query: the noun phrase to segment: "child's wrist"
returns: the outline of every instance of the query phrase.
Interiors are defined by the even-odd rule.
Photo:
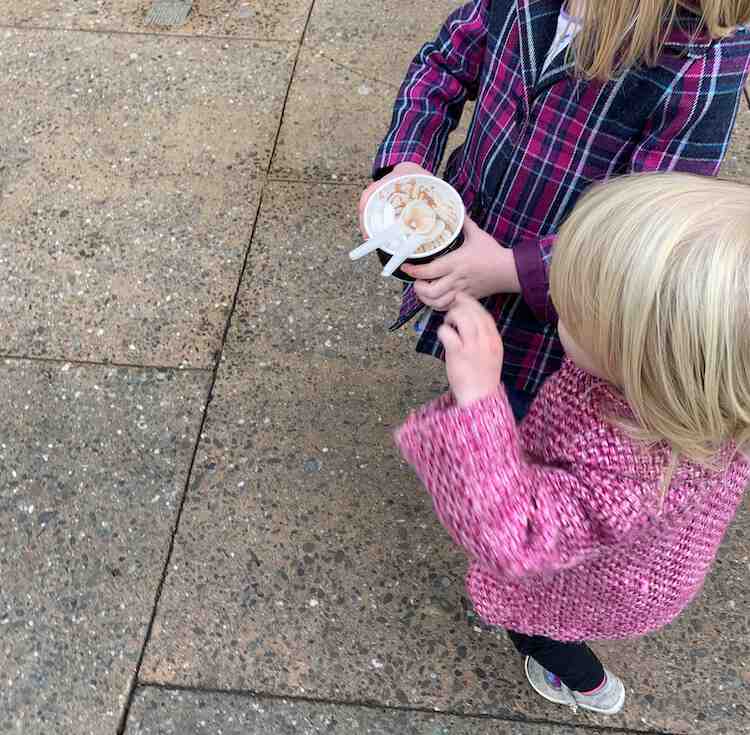
[[[498,255],[496,271],[496,277],[498,289],[497,293],[520,293],[521,287],[514,256],[511,249],[500,245]]]
[[[456,406],[460,408],[467,408],[483,401],[498,394],[499,386],[483,387],[459,389],[458,391],[454,389],[452,390]]]

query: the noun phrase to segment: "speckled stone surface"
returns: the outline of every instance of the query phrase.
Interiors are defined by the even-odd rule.
[[[545,724],[512,722],[373,708],[258,699],[242,696],[174,691],[146,688],[137,693],[125,735],[351,735],[355,733],[365,735],[604,735],[603,731]],[[608,735],[624,735],[615,730],[607,730]]]
[[[737,120],[731,143],[721,170],[722,176],[744,180],[750,183],[750,111],[747,100],[743,98]]]
[[[274,177],[299,178],[314,180],[364,181],[369,177],[371,162],[378,144],[387,130],[395,97],[398,91],[398,82],[379,76],[383,66],[371,66],[363,71],[340,60],[347,56],[326,47],[307,47],[302,50],[291,87],[272,170]],[[401,73],[394,76],[403,77],[407,65],[400,63]],[[379,57],[383,55],[379,50],[375,55]]]
[[[441,383],[418,384],[418,374],[376,368],[365,370],[327,361],[316,355],[267,353],[242,368],[227,363],[221,368],[158,617],[142,673],[145,680],[252,689],[271,692],[406,703],[452,690],[455,669],[463,670],[457,687],[480,685],[466,658],[475,635],[458,614],[462,562],[433,518],[429,502],[398,461],[389,436],[402,412],[438,391]],[[467,687],[455,701],[470,695]]]
[[[301,53],[291,88],[272,169],[273,176],[312,180],[357,181],[369,178],[372,160],[378,146],[388,129],[394,102],[411,60],[429,35],[423,31],[409,38],[401,38],[398,45],[384,44],[378,36],[359,43],[330,43],[316,40],[320,34],[316,33],[313,17],[306,43]],[[465,138],[473,107],[473,103],[467,103],[459,128],[449,138],[447,153]],[[395,30],[398,26],[398,19],[394,17],[387,24]]]
[[[52,28],[63,28],[105,31],[125,31],[143,33],[171,33],[185,35],[229,36],[286,40],[298,40],[302,33],[312,0],[275,0],[271,2],[257,2],[253,0],[194,0],[192,10],[185,24],[173,28],[149,25],[144,22],[154,0],[37,0],[0,0],[0,24]]]
[[[24,361],[1,361],[0,392],[3,396],[3,423],[0,446],[0,732],[46,735],[52,733],[90,735],[113,734],[143,642],[198,428],[208,385],[209,373],[90,368]]]
[[[274,175],[315,180],[361,180],[369,177],[372,158],[389,125],[394,100],[409,64],[423,43],[433,38],[450,12],[462,4],[461,0],[443,0],[427,3],[400,3],[395,0],[356,0],[352,3],[343,3],[336,0],[318,0],[314,6],[305,38],[305,44],[290,93],[273,167]],[[463,128],[452,136],[451,146],[457,144],[465,133],[469,115],[464,114]]]
[[[340,0],[316,0],[306,35],[306,42],[313,45],[343,45],[357,47],[369,53],[373,47],[381,47],[390,51],[392,55],[416,54],[421,44],[435,37],[450,13],[464,4],[465,0],[434,0],[428,3],[420,2],[404,2],[400,0],[351,0],[343,4]],[[366,67],[368,59],[364,54],[360,62]]]
[[[381,265],[374,254],[353,262],[347,256],[348,251],[362,242],[357,226],[356,207],[362,187],[273,183],[267,186],[246,272],[224,352],[225,359],[242,363],[269,350],[342,358],[363,369],[376,365],[407,369],[417,363],[427,369],[436,361],[414,354],[414,333],[411,326],[390,335],[386,329],[397,317],[400,300],[401,283],[380,277]]]
[[[283,45],[81,33],[0,30],[4,132],[0,190],[2,197],[0,224],[0,354],[45,356],[150,365],[211,366],[218,349],[257,209],[259,186],[255,177],[265,173],[291,68],[291,50]]]
[[[466,622],[460,607],[465,562],[434,518],[430,504],[391,447],[389,433],[408,410],[440,390],[440,379],[420,384],[419,373],[374,367],[366,370],[314,354],[247,351],[247,358],[222,365],[176,546],[175,555],[142,674],[147,681],[195,686],[247,689],[277,694],[427,707],[474,713],[572,721],[569,711],[537,700],[524,681],[520,662],[502,635],[478,631]],[[728,733],[746,718],[748,663],[747,575],[750,546],[742,528],[746,513],[736,526],[708,592],[681,622],[652,640],[606,646],[608,664],[625,675],[630,703],[622,715],[605,721],[615,727],[694,733]]]

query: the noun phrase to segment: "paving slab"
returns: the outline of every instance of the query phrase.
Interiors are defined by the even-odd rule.
[[[242,689],[281,695],[414,706],[453,711],[574,722],[569,712],[537,700],[524,682],[520,661],[501,634],[477,631],[465,620],[460,604],[465,561],[436,522],[427,499],[391,447],[389,433],[409,409],[440,390],[440,380],[421,382],[419,373],[376,366],[363,370],[343,360],[311,354],[270,352],[222,364],[196,466],[201,474],[190,490],[158,616],[142,672],[145,681],[172,685]],[[601,722],[610,726],[684,733],[734,733],[747,716],[749,594],[745,583],[750,545],[742,527],[748,511],[737,523],[708,592],[677,625],[646,641],[605,646],[606,660],[626,677],[630,704],[621,716]]]
[[[335,697],[360,695],[376,700],[410,701],[410,685],[430,691],[453,683],[443,670],[456,657],[454,641],[446,641],[443,629],[424,624],[435,619],[473,635],[456,613],[462,557],[443,539],[428,504],[396,457],[389,434],[405,407],[417,405],[441,387],[382,368],[361,369],[328,361],[316,355],[270,353],[246,367],[225,363],[220,371],[173,560],[143,672],[144,680]],[[417,681],[396,683],[399,675],[417,666],[418,651],[443,651],[448,650],[433,679],[432,661],[424,659]]]
[[[604,731],[538,723],[511,722],[365,707],[264,699],[216,693],[192,692],[144,688],[137,692],[128,722],[127,735],[351,735],[356,732],[365,735],[585,735],[604,735]],[[625,735],[614,730],[607,730],[607,735]]]
[[[245,37],[297,41],[302,35],[312,0],[275,0],[271,3],[252,0],[194,0],[192,10],[185,24],[172,28],[145,24],[145,18],[155,0],[77,0],[73,4],[67,0],[0,0],[0,25],[144,33]]]
[[[722,166],[721,175],[727,177],[746,181],[750,184],[750,109],[745,98],[741,102],[737,120],[731,143]]]
[[[387,131],[393,105],[398,89],[398,82],[378,76],[383,67],[373,66],[364,71],[339,60],[344,55],[327,48],[302,48],[291,87],[272,167],[273,177],[315,180],[366,181],[370,174],[370,167],[378,145]],[[408,65],[401,63],[402,77]]]
[[[99,34],[0,30],[4,73],[0,83],[5,122],[0,177],[0,275],[5,285],[0,300],[0,353],[153,365],[212,366],[221,338],[257,210],[259,187],[256,177],[265,173],[291,68],[292,52],[284,45]]]
[[[69,189],[37,188],[28,206],[13,208],[0,224],[0,271],[5,284],[0,295],[0,353],[159,366],[210,367],[215,361],[251,230],[258,192],[254,183],[234,191],[221,181],[186,177],[141,182],[132,192],[126,179],[113,178],[100,187]]]
[[[434,38],[450,13],[465,4],[465,0],[434,0],[428,3],[412,0],[405,2],[397,0],[353,0],[343,3],[339,0],[316,0],[306,34],[305,43],[315,46],[323,44],[348,45],[367,51],[373,46],[389,51],[394,59],[404,53],[414,56],[423,43]]]
[[[305,45],[301,53],[291,88],[272,168],[273,176],[319,180],[357,181],[369,178],[372,159],[389,126],[394,102],[410,62],[421,46],[431,36],[424,29],[406,37],[397,16],[390,16],[387,25],[376,22],[374,14],[364,12],[364,20],[354,26],[362,30],[355,43],[347,34],[346,40],[329,40],[335,33],[320,24],[316,5]],[[468,103],[458,128],[448,142],[448,151],[464,140],[474,105]],[[382,37],[392,32],[397,33],[398,43],[384,43]],[[344,27],[353,28],[351,19]]]
[[[6,127],[3,144],[25,168],[36,163],[48,177],[67,173],[82,176],[87,166],[122,176],[131,175],[135,178],[197,174],[208,177],[265,174],[290,76],[295,49],[291,44],[238,40],[223,40],[0,29],[3,41],[0,56],[5,74],[0,81]]]
[[[434,361],[414,354],[414,331],[409,327],[390,335],[386,329],[397,317],[401,287],[399,281],[381,278],[379,262],[374,254],[353,263],[347,256],[348,251],[360,243],[356,212],[361,187],[278,183],[266,187],[246,273],[241,287],[224,354],[225,359],[242,363],[261,357],[267,350],[341,358],[364,369],[374,366],[433,366]]]
[[[199,425],[210,374],[196,371],[183,372],[89,367],[7,360],[0,363],[0,390],[3,396],[3,431],[0,437],[0,655],[3,676],[0,691],[0,731],[37,735],[99,735],[114,733],[145,636]]]

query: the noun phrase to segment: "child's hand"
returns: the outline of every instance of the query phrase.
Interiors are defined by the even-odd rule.
[[[459,406],[465,406],[488,396],[497,391],[500,381],[503,353],[502,341],[496,327],[494,320],[478,301],[458,292],[453,306],[446,316],[444,324],[438,329],[438,335],[445,348],[447,373],[452,391]]]
[[[432,177],[432,174],[421,166],[415,163],[409,162],[405,162],[396,165],[392,171],[381,179],[372,183],[365,189],[361,195],[358,207],[359,215],[360,231],[365,238],[369,238],[369,234],[366,229],[363,219],[365,207],[369,198],[375,190],[391,179],[401,176],[412,174],[428,175]]]
[[[415,293],[422,303],[438,311],[445,311],[451,307],[457,293],[465,293],[477,299],[499,293],[520,293],[520,285],[512,251],[502,246],[467,217],[464,228],[465,242],[460,248],[425,265],[403,265],[402,269],[417,280],[415,284]]]

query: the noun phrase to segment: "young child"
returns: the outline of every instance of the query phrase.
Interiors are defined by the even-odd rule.
[[[413,61],[395,103],[392,123],[374,162],[374,179],[416,172],[438,172],[449,133],[457,126],[466,99],[477,100],[466,140],[450,157],[444,177],[460,192],[470,217],[465,229],[466,242],[459,250],[427,265],[406,268],[418,282],[404,291],[400,318],[392,328],[402,326],[426,306],[432,308],[420,317],[419,351],[442,357],[437,331],[457,292],[483,298],[501,330],[505,344],[504,382],[517,417],[521,418],[544,379],[558,368],[564,354],[550,317],[546,260],[559,225],[590,184],[617,174],[655,170],[679,170],[705,175],[715,175],[726,149],[750,63],[750,32],[737,26],[750,22],[750,0],[631,0],[624,2],[580,0],[472,0],[450,16],[436,40],[425,45]],[[360,212],[373,189],[371,185],[361,196]]]
[[[621,710],[625,695],[621,680],[606,670],[583,640],[637,637],[672,622],[699,591],[750,477],[750,465],[744,455],[750,438],[750,188],[740,184],[676,173],[627,176],[596,187],[584,196],[560,231],[551,266],[551,294],[567,359],[543,387],[519,429],[499,380],[504,349],[493,319],[478,302],[460,293],[440,330],[452,393],[415,413],[397,433],[397,443],[429,491],[441,522],[472,559],[466,585],[477,614],[488,624],[504,627],[526,660],[526,674],[533,688],[548,700],[608,714]]]

